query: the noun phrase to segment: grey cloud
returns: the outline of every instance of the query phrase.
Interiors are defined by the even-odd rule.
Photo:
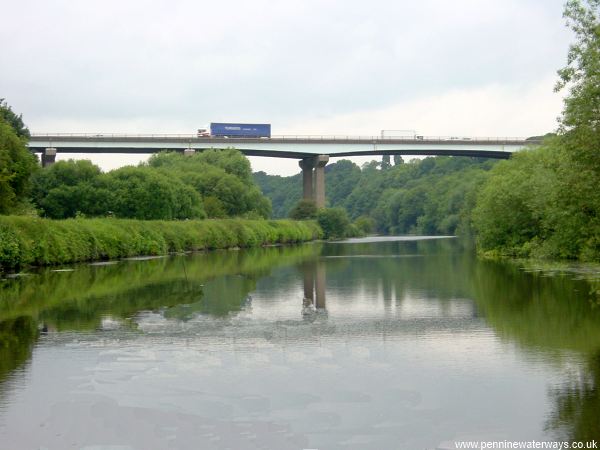
[[[313,0],[284,2],[200,1],[131,1],[126,2],[106,1],[35,1],[13,2],[3,7],[3,68],[0,72],[0,94],[34,126],[39,119],[55,118],[175,120],[179,117],[201,121],[244,119],[288,122],[385,106],[454,89],[487,85],[532,83],[563,65],[569,37],[562,23],[562,0],[456,1],[321,1]]]

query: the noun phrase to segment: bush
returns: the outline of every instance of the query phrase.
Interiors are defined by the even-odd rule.
[[[3,120],[0,115],[0,214],[14,213],[21,203],[26,200],[30,189],[30,176],[38,169],[36,157],[28,151],[24,140],[18,136],[8,123]]]
[[[324,237],[327,239],[339,239],[348,236],[350,221],[346,212],[343,208],[323,208],[318,211],[317,216],[317,221],[323,231]]]
[[[294,220],[300,220],[315,219],[317,216],[317,209],[315,201],[310,199],[301,199],[296,205],[290,212],[289,217]]]
[[[375,221],[373,218],[366,216],[361,216],[357,218],[353,225],[358,229],[360,233],[364,234],[368,234],[372,232],[375,228]]]

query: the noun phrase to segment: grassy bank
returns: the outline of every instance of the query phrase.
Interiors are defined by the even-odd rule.
[[[54,220],[13,216],[0,216],[0,270],[12,269],[29,265],[52,265],[94,260],[111,259],[139,255],[159,255],[171,252],[239,247],[254,247],[262,245],[308,241],[321,237],[322,233],[316,222],[300,222],[288,220],[275,221],[234,219],[177,221],[146,221],[115,219],[80,219]]]

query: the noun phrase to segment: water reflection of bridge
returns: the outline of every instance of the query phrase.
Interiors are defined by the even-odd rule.
[[[316,260],[303,263],[300,267],[303,275],[303,289],[304,293],[303,304],[303,313],[307,314],[313,311],[322,312],[326,312],[326,274],[325,265],[322,261]]]

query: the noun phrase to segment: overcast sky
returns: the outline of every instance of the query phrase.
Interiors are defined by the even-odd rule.
[[[532,136],[554,130],[562,104],[561,96],[552,92],[557,69],[565,65],[568,45],[573,40],[562,19],[563,0],[372,0],[241,1],[41,0],[0,1],[1,41],[0,94],[23,118],[33,133],[50,132],[191,133],[210,122],[245,122],[272,123],[272,134],[316,134],[379,135],[382,129],[412,129],[423,135],[482,136]],[[253,169],[286,175],[298,172],[297,161],[252,157]],[[105,169],[136,161],[138,157],[102,156],[93,159]]]

